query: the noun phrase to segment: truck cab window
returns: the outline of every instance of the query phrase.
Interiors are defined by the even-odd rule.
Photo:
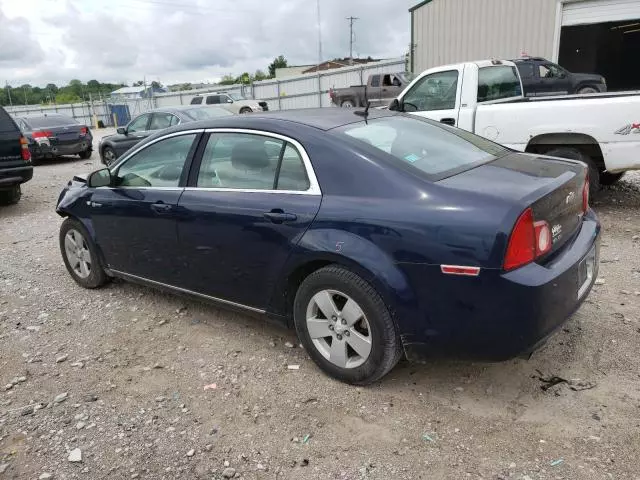
[[[371,87],[379,87],[380,85],[380,76],[378,75],[373,75],[371,78]]]
[[[454,109],[456,104],[456,100],[458,80],[458,70],[451,70],[453,71],[437,72],[426,76],[420,79],[403,98],[405,111],[424,111],[447,110]]]
[[[478,103],[522,96],[522,91],[520,81],[515,67],[509,66],[494,66],[479,68],[478,79],[478,90],[477,99]]]

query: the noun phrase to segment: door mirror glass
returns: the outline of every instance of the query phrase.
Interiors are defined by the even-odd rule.
[[[118,127],[117,129],[117,133],[120,134],[126,135],[127,133],[127,131],[125,127]]]
[[[107,167],[102,169],[98,170],[91,173],[88,178],[87,181],[88,186],[94,188],[101,187],[110,186],[112,179],[110,170]]]
[[[229,97],[227,97],[226,102],[227,103],[233,103],[233,100]]]

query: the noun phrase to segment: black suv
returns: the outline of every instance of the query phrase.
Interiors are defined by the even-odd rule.
[[[21,196],[21,189],[20,185],[30,180],[33,175],[33,170],[30,152],[28,146],[28,142],[16,124],[6,111],[0,105],[0,203],[5,204],[13,204],[18,202]]]
[[[524,57],[512,60],[516,64],[522,80],[525,96],[539,96],[569,94],[581,94],[607,92],[606,80],[600,75],[594,74],[572,73],[554,63],[539,57]]]

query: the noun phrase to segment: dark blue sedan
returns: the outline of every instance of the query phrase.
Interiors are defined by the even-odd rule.
[[[488,360],[506,359],[532,351],[567,320],[586,298],[597,274],[600,225],[589,205],[587,167],[580,162],[515,152],[463,131],[427,120],[387,111],[356,112],[342,108],[265,113],[196,122],[164,130],[144,141],[109,168],[72,180],[61,194],[56,211],[66,218],[60,229],[60,247],[68,272],[81,287],[97,288],[114,276],[269,317],[295,329],[313,360],[331,376],[352,384],[368,384],[386,375],[404,354],[411,360],[443,355]]]

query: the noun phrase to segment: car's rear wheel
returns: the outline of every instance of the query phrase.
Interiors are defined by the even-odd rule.
[[[355,101],[351,99],[346,99],[341,102],[341,107],[344,108],[353,108],[357,105],[355,105]]]
[[[5,190],[0,190],[0,203],[6,205],[10,205],[18,203],[21,198],[21,189],[20,185],[15,185]]]
[[[309,275],[298,288],[294,303],[294,321],[299,338],[313,360],[327,374],[346,383],[365,385],[379,380],[393,368],[402,356],[401,341],[390,314],[381,297],[371,285],[350,270],[337,266],[328,266]]]
[[[583,87],[578,90],[578,94],[588,94],[597,93],[599,92],[596,88],[588,86],[587,87]]]
[[[116,161],[117,157],[117,156],[115,152],[111,147],[107,146],[103,148],[102,152],[102,156],[103,162],[106,166],[110,166]]]
[[[100,287],[108,281],[108,277],[105,272],[101,264],[96,247],[86,229],[81,222],[73,218],[67,218],[62,224],[60,229],[59,240],[61,253],[66,267],[73,279],[82,287],[91,289]]]
[[[589,169],[589,194],[593,197],[601,188],[600,176],[602,174],[592,159],[587,155],[578,149],[571,147],[561,147],[557,148],[553,148],[542,153],[545,155],[581,161],[587,165]]]
[[[244,107],[240,109],[239,113],[242,114],[251,113],[252,111],[252,109],[248,107]]]
[[[92,151],[91,152],[90,148],[79,153],[79,157],[82,159],[88,159],[91,157]]]
[[[605,185],[608,186],[612,185],[616,183],[624,176],[626,172],[614,173],[604,172],[600,172],[600,181],[601,185]]]

